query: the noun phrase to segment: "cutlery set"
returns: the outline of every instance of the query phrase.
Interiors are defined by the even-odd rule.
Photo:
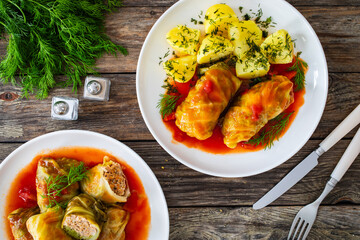
[[[254,209],[260,209],[266,206],[275,200],[293,186],[311,171],[318,163],[318,159],[323,153],[327,151],[341,139],[356,126],[360,123],[360,103],[321,143],[320,142],[320,147],[314,151],[285,176],[285,177],[258,201],[253,206]],[[341,179],[356,158],[360,152],[360,127],[344,153],[331,175],[330,179],[327,183],[323,192],[317,200],[301,209],[296,216],[292,224],[288,237],[288,239],[306,239],[315,220],[319,206],[322,201]]]

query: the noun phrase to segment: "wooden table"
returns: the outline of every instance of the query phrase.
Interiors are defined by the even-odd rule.
[[[332,171],[356,131],[351,132],[320,159],[319,165],[296,185],[268,207],[260,210],[252,210],[252,204],[262,196],[306,156],[360,103],[360,0],[319,0],[315,2],[311,0],[289,0],[306,18],[314,28],[320,39],[326,54],[329,70],[329,89],[326,107],[321,122],[309,141],[296,155],[280,166],[260,175],[244,178],[221,178],[204,175],[182,165],[162,149],[149,132],[142,118],[137,101],[135,83],[137,59],[142,45],[149,30],[162,13],[173,4],[176,0],[124,0],[125,6],[107,17],[106,24],[107,32],[113,41],[127,47],[130,54],[126,57],[105,56],[99,60],[97,65],[102,76],[110,78],[112,82],[109,102],[96,102],[82,99],[82,89],[76,95],[69,89],[53,89],[48,98],[41,101],[32,96],[28,99],[18,98],[21,93],[19,88],[9,85],[0,85],[0,161],[23,143],[35,137],[53,131],[67,129],[80,129],[91,130],[106,134],[123,142],[139,154],[151,168],[157,177],[164,191],[169,208],[170,222],[170,239],[285,239],[295,214],[302,206],[315,200],[322,191]],[[318,217],[309,235],[309,239],[360,239],[360,157],[358,157],[342,180],[324,201],[319,210]],[[75,121],[55,121],[50,118],[51,96],[77,96],[80,100],[79,120]],[[6,43],[0,42],[0,55],[5,53]]]

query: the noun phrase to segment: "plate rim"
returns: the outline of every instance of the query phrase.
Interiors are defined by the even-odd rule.
[[[315,123],[305,136],[303,141],[295,149],[286,155],[290,156],[279,163],[271,164],[266,168],[262,168],[260,172],[255,170],[246,174],[226,173],[226,174],[215,171],[204,170],[187,161],[183,160],[178,154],[169,149],[166,143],[163,142],[153,128],[145,114],[145,110],[142,101],[142,97],[140,94],[140,70],[147,45],[153,33],[161,23],[163,19],[173,11],[179,5],[193,0],[180,0],[168,8],[156,21],[148,33],[141,49],[137,63],[136,76],[136,90],[140,112],[147,127],[152,135],[163,149],[174,158],[181,163],[190,168],[197,171],[210,176],[230,178],[237,177],[247,177],[257,175],[268,171],[279,166],[287,161],[294,156],[297,152],[303,148],[317,128],[324,113],[325,108],[328,96],[329,79],[328,72],[328,67],[324,50],[318,36],[306,18],[293,6],[285,0],[270,0],[273,1],[279,1],[286,5],[302,19],[309,30],[311,35],[313,36],[318,46],[321,53],[321,58],[324,63],[323,69],[324,73],[324,86],[323,90],[324,98],[319,107],[320,113],[315,121]],[[202,150],[196,149],[200,152]],[[206,152],[202,153],[211,154]]]
[[[166,226],[166,236],[164,236],[164,239],[168,239],[170,232],[170,226],[169,211],[165,196],[162,188],[156,176],[144,159],[133,150],[129,147],[120,141],[114,138],[98,132],[86,130],[79,130],[62,130],[50,132],[39,136],[32,139],[22,144],[14,150],[1,162],[0,167],[0,173],[8,166],[15,164],[10,162],[14,156],[28,147],[44,139],[48,138],[52,138],[55,136],[66,134],[75,134],[87,136],[91,136],[97,138],[102,138],[107,140],[113,143],[113,144],[121,146],[120,150],[126,151],[133,159],[132,161],[138,162],[141,166],[147,173],[148,177],[150,177],[156,185],[156,188],[161,191],[158,192],[161,193],[155,196],[159,197],[163,204],[163,219]],[[29,165],[33,159],[34,155],[29,160],[20,162],[25,163],[25,167]],[[156,203],[155,201],[151,202],[149,197],[150,213],[152,215],[152,210],[151,205]],[[4,235],[8,236],[5,224],[0,231],[4,231]],[[153,222],[151,217],[150,222],[149,235],[151,232]],[[43,150],[59,149],[59,146],[54,148],[43,148]],[[19,172],[17,172],[11,180],[10,186],[14,180]],[[76,145],[65,145],[60,147],[76,147]],[[126,159],[123,158],[121,159],[134,168]],[[8,192],[4,192],[6,199],[8,195]],[[86,147],[80,143],[78,146],[81,147]],[[138,172],[134,170],[138,175],[141,180],[141,177]],[[98,149],[107,150],[104,148],[96,148]],[[25,168],[21,167],[20,171]],[[5,206],[6,201],[2,204]],[[6,215],[1,217],[6,218]],[[143,181],[141,185],[144,185]],[[146,196],[149,196],[148,192]],[[97,147],[90,147],[93,148]]]

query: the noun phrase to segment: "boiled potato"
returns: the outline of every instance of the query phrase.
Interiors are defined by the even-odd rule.
[[[269,70],[270,68],[270,64],[268,60],[261,51],[251,50],[251,54],[245,54],[247,55],[240,59],[239,58],[236,64],[236,74],[239,78],[248,79],[265,76]]]
[[[238,58],[242,58],[245,53],[255,44],[255,45],[260,46],[260,45],[262,41],[262,32],[259,27],[258,27],[254,21],[248,20],[250,21],[242,21],[233,23],[229,28],[228,35],[230,36],[228,36],[234,47],[234,53]]]
[[[229,40],[224,38],[225,37],[217,36],[210,35],[206,37],[205,37],[200,47],[197,57],[197,61],[199,64],[203,64],[213,62],[218,60],[224,57],[229,55],[233,52],[234,48],[230,41]]]
[[[179,82],[184,83],[188,81],[194,76],[197,65],[197,60],[196,56],[184,56],[186,57],[177,58],[169,60],[163,63],[163,66],[165,70],[167,75],[171,77],[176,81]]]
[[[181,54],[196,55],[197,51],[199,47],[200,34],[200,30],[189,28],[183,25],[178,25],[178,26],[169,31],[166,36],[167,41],[174,50],[179,52]]]
[[[234,22],[235,22],[239,21],[237,17],[232,8],[228,6],[225,4],[216,4],[211,7],[206,11],[205,16],[204,25],[206,34],[219,35],[224,36],[222,37],[227,37],[227,33],[229,25],[230,25]]]
[[[261,45],[261,47],[263,51],[269,60],[270,63],[277,64],[284,64],[292,62],[294,53],[294,50],[293,43],[290,36],[287,31],[282,29],[268,36]]]

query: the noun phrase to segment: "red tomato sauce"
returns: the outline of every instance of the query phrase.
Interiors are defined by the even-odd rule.
[[[193,137],[188,136],[185,132],[181,131],[175,124],[175,116],[173,113],[172,120],[164,119],[164,123],[167,128],[172,132],[173,138],[173,143],[181,143],[185,145],[190,148],[196,148],[206,152],[217,154],[237,153],[242,152],[253,152],[261,150],[266,147],[261,145],[255,146],[251,145],[244,142],[240,142],[235,149],[228,148],[223,142],[223,136],[221,132],[221,126],[218,124],[215,128],[211,137],[205,140],[199,140]],[[291,125],[295,118],[300,108],[304,103],[305,88],[301,90],[296,92],[294,90],[294,103],[289,106],[283,113],[289,113],[293,112],[285,129],[282,133],[280,137],[284,135]],[[288,71],[287,69],[292,66],[295,62],[295,57],[293,62],[288,64],[273,64],[270,69],[269,72],[270,75],[283,75],[287,77],[294,82],[293,80],[296,74],[296,71]],[[253,118],[257,118],[257,114],[255,114],[263,109],[255,109]],[[241,85],[241,92],[245,92],[248,90]],[[192,80],[192,85],[195,85],[194,80]],[[190,89],[189,87],[186,95],[186,97]],[[178,86],[182,84],[177,83]],[[175,104],[178,106],[180,103]],[[267,124],[263,127],[266,128]],[[185,97],[183,97],[182,102]],[[294,88],[295,90],[295,83]]]
[[[117,160],[122,166],[124,174],[126,175],[131,192],[131,196],[129,197],[127,202],[123,208],[131,213],[130,219],[125,229],[126,235],[126,240],[140,240],[147,239],[150,227],[151,217],[150,205],[142,183],[136,172],[124,161],[113,156],[105,151],[93,148],[81,147],[67,147],[53,150],[48,153],[38,155],[33,159],[31,163],[19,172],[12,184],[6,201],[6,215],[19,208],[26,208],[36,206],[36,201],[31,200],[34,195],[36,199],[36,187],[35,183],[37,164],[42,157],[48,157],[56,159],[61,157],[72,158],[84,162],[86,167],[90,168],[98,164],[103,162],[103,157],[106,155],[113,159]],[[9,238],[10,239],[14,240],[8,223],[7,230]],[[19,192],[24,194],[22,196]]]

